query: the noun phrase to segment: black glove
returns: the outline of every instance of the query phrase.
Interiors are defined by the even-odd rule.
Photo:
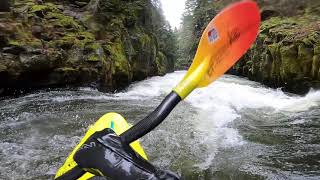
[[[129,146],[121,142],[119,136],[116,135],[112,129],[106,129],[99,132],[94,133],[81,147],[74,156],[74,159],[79,166],[84,170],[98,176],[103,176],[108,177],[115,180],[134,180],[138,179],[159,180],[178,180],[179,178],[176,174],[169,171],[163,171],[155,167],[150,163],[144,159],[138,154]]]

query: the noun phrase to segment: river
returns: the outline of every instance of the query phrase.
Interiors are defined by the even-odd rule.
[[[171,170],[176,172],[186,179],[316,179],[320,179],[320,91],[311,91],[305,96],[299,96],[268,88],[258,83],[234,76],[225,75],[208,87],[196,90],[184,101],[180,103],[164,122],[156,129],[140,140],[151,162],[162,168]],[[0,179],[52,179],[57,169],[64,161],[68,154],[81,138],[88,126],[104,114],[111,111],[120,113],[131,123],[135,123],[153,110],[178,82],[183,76],[185,72],[181,71],[168,74],[162,77],[155,77],[133,84],[124,91],[112,94],[103,93],[91,88],[80,88],[76,90],[58,89],[40,91],[17,98],[0,100]]]

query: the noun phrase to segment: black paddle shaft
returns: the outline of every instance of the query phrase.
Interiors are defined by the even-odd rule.
[[[181,100],[181,98],[178,94],[173,91],[168,95],[166,97],[156,109],[146,117],[140,121],[132,127],[120,135],[121,141],[126,144],[129,144],[145,135],[151,131],[161,123]]]

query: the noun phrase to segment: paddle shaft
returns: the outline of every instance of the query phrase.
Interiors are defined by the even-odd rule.
[[[181,97],[175,92],[173,91],[168,95],[166,97],[156,109],[146,117],[140,121],[132,127],[120,135],[121,141],[126,144],[129,144],[145,135],[151,131],[161,123],[181,100]]]

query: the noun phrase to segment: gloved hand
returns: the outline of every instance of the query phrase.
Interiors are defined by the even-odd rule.
[[[159,180],[178,180],[179,178],[175,173],[168,171],[164,171],[159,169],[155,167],[150,163],[144,159],[138,154],[129,146],[121,142],[120,138],[116,135],[112,129],[105,129],[105,130],[94,133],[81,147],[74,156],[74,159],[78,165],[80,167],[84,170],[98,176],[103,176],[108,177],[115,180],[134,180],[138,179]]]

